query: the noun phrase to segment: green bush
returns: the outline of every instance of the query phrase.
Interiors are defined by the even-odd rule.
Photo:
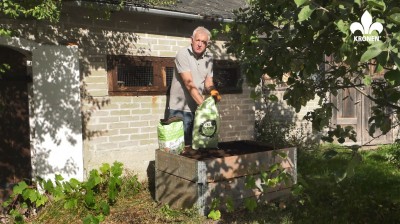
[[[103,163],[99,170],[94,169],[90,171],[88,180],[81,182],[73,178],[66,182],[61,175],[55,175],[55,181],[49,180],[38,179],[39,190],[36,183],[29,187],[25,182],[21,182],[14,186],[12,196],[2,204],[3,208],[12,218],[15,223],[23,223],[25,218],[35,213],[48,204],[55,206],[56,210],[62,209],[73,211],[78,211],[85,216],[82,221],[85,223],[98,223],[104,220],[106,216],[110,214],[110,206],[116,203],[119,193],[123,196],[133,195],[139,192],[141,185],[136,176],[131,174],[122,176],[123,170],[123,164],[115,161],[111,167],[108,163]]]

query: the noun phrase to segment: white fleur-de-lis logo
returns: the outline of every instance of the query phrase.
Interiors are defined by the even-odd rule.
[[[361,18],[361,25],[359,22],[355,22],[350,25],[350,29],[353,34],[356,30],[360,30],[364,36],[366,34],[370,34],[375,30],[379,32],[377,33],[381,33],[383,31],[383,27],[381,23],[378,22],[372,23],[372,18],[371,14],[367,11],[365,11]]]

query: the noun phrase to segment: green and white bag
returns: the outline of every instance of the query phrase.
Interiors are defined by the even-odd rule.
[[[183,151],[184,147],[184,130],[182,118],[178,117],[172,117],[172,118],[164,120],[165,119],[161,120],[160,121],[157,128],[159,147],[160,150],[174,154],[179,154]]]
[[[220,126],[220,118],[216,104],[213,97],[210,96],[198,107],[195,113],[193,132],[192,148],[196,150],[200,148],[218,148],[218,134]]]

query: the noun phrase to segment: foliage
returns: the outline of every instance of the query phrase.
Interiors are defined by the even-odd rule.
[[[122,163],[114,162],[112,166],[106,163],[101,166],[99,171],[94,169],[90,173],[87,181],[81,182],[73,178],[68,181],[64,181],[64,178],[60,175],[56,175],[54,183],[50,180],[39,180],[40,190],[33,186],[29,186],[24,182],[20,182],[13,188],[13,192],[9,199],[3,203],[3,207],[13,216],[16,222],[23,222],[23,217],[27,216],[33,212],[42,208],[49,202],[61,203],[63,209],[70,210],[75,210],[80,208],[84,208],[87,214],[82,223],[98,223],[104,220],[106,216],[110,214],[110,206],[114,205],[116,201],[118,193],[123,189],[137,193],[141,187],[136,176],[127,180],[123,183],[122,173],[123,169]]]
[[[211,203],[210,210],[210,211],[207,217],[215,221],[219,220],[221,217],[221,213],[218,209],[218,208],[220,204],[220,200],[217,198],[213,198]]]
[[[6,0],[2,0],[0,3],[0,9],[1,7],[0,15],[4,15],[14,19],[21,18],[30,18],[38,20],[46,20],[52,22],[56,22],[59,20],[60,12],[59,10],[61,6],[61,0],[39,0],[41,1],[33,0],[24,1]]]
[[[376,150],[361,151],[359,154],[361,162],[353,167],[356,171],[352,176],[337,182],[338,172],[344,172],[349,169],[345,166],[354,158],[353,152],[345,148],[332,145],[326,145],[322,150],[306,151],[302,151],[299,157],[299,171],[300,175],[296,193],[291,209],[296,220],[307,220],[307,224],[314,222],[319,223],[332,222],[333,219],[335,223],[389,223],[396,222],[400,217],[395,211],[400,209],[400,193],[396,187],[399,183],[400,171],[389,163],[384,162],[388,159],[384,156],[395,147],[382,147]],[[312,217],[308,214],[319,214]],[[337,153],[330,153],[333,151]]]
[[[274,119],[273,117],[266,115],[260,120],[256,121],[255,127],[256,131],[256,140],[262,142],[267,142],[271,144],[276,149],[284,147],[290,146],[289,139],[290,134],[295,128],[295,123],[287,120]]]
[[[369,134],[373,135],[378,128],[385,134],[399,123],[392,123],[392,116],[400,117],[400,107],[396,104],[400,98],[400,51],[400,22],[400,9],[395,0],[357,0],[347,1],[325,0],[285,0],[276,2],[271,0],[251,0],[248,7],[235,11],[236,17],[233,23],[225,24],[222,30],[228,37],[227,47],[242,63],[249,85],[258,85],[262,75],[267,74],[278,84],[287,79],[286,83],[288,87],[285,91],[284,100],[298,112],[309,101],[319,97],[319,108],[309,112],[305,118],[312,122],[314,130],[321,131],[330,126],[329,119],[337,108],[328,99],[330,94],[336,96],[341,91],[354,89],[372,101]],[[360,35],[359,31],[351,32],[350,27],[351,23],[361,21],[361,17],[367,10],[375,21],[380,22],[384,28],[380,35],[375,31],[366,36],[379,36],[379,41],[355,41],[355,37]],[[325,140],[332,141],[334,136],[342,141],[346,136],[355,139],[355,132],[349,127],[331,127],[331,131]],[[385,75],[375,77],[377,73]],[[275,88],[272,83],[269,88]]]
[[[22,1],[14,0],[2,0],[0,3],[0,16],[5,16],[14,19],[19,19],[24,18],[37,20],[42,21],[48,21],[52,23],[57,23],[60,19],[63,2],[62,0],[26,0]],[[115,1],[108,1],[112,4],[107,5],[103,5],[93,4],[92,6],[97,9],[101,16],[104,16],[104,18],[109,18],[112,11],[115,10],[121,10],[123,6],[130,4],[144,6],[148,7],[151,6],[168,6],[176,4],[176,0],[117,0]],[[0,35],[12,36],[12,31],[5,28],[0,28]],[[101,2],[103,3],[107,1],[101,1],[93,0],[90,2],[97,3]]]
[[[295,122],[290,120],[284,119],[278,117],[272,112],[264,111],[268,112],[260,118],[256,120],[255,124],[256,136],[256,140],[262,142],[268,143],[276,149],[286,147],[293,146],[299,149],[306,149],[318,144],[318,135],[313,134],[306,128],[306,124],[302,124],[298,126],[296,126]]]
[[[282,167],[281,162],[287,160],[287,154],[283,152],[275,151],[274,150],[273,154],[275,158],[279,161],[273,164],[265,171],[261,171],[259,176],[250,175],[246,177],[245,188],[250,189],[260,192],[258,199],[254,198],[246,198],[244,202],[247,209],[252,212],[258,207],[258,203],[262,203],[266,201],[267,197],[267,193],[272,189],[277,187],[286,186],[290,186],[291,183],[293,183],[292,176]],[[256,183],[259,181],[261,183]]]
[[[396,142],[398,143],[396,143],[392,145],[386,146],[381,147],[384,148],[387,152],[385,155],[386,161],[391,164],[400,169],[400,143]]]
[[[386,155],[398,146],[385,146],[375,150],[363,150],[359,151],[362,161],[355,168],[357,172],[350,178],[346,178],[337,184],[335,175],[338,171],[342,172],[346,171],[346,166],[352,158],[352,152],[340,145],[327,144],[312,150],[300,150],[298,156],[298,182],[293,189],[293,196],[284,201],[284,205],[280,202],[269,203],[265,205],[260,205],[250,213],[244,210],[222,215],[221,219],[222,223],[241,223],[245,224],[258,223],[397,223],[400,218],[400,213],[396,212],[400,210],[400,192],[398,188],[400,181],[400,170],[387,161]]]

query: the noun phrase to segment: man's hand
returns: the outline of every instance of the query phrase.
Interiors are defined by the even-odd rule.
[[[219,102],[220,102],[221,98],[221,97],[219,93],[216,89],[214,89],[210,91],[210,94],[214,99],[216,103]]]

